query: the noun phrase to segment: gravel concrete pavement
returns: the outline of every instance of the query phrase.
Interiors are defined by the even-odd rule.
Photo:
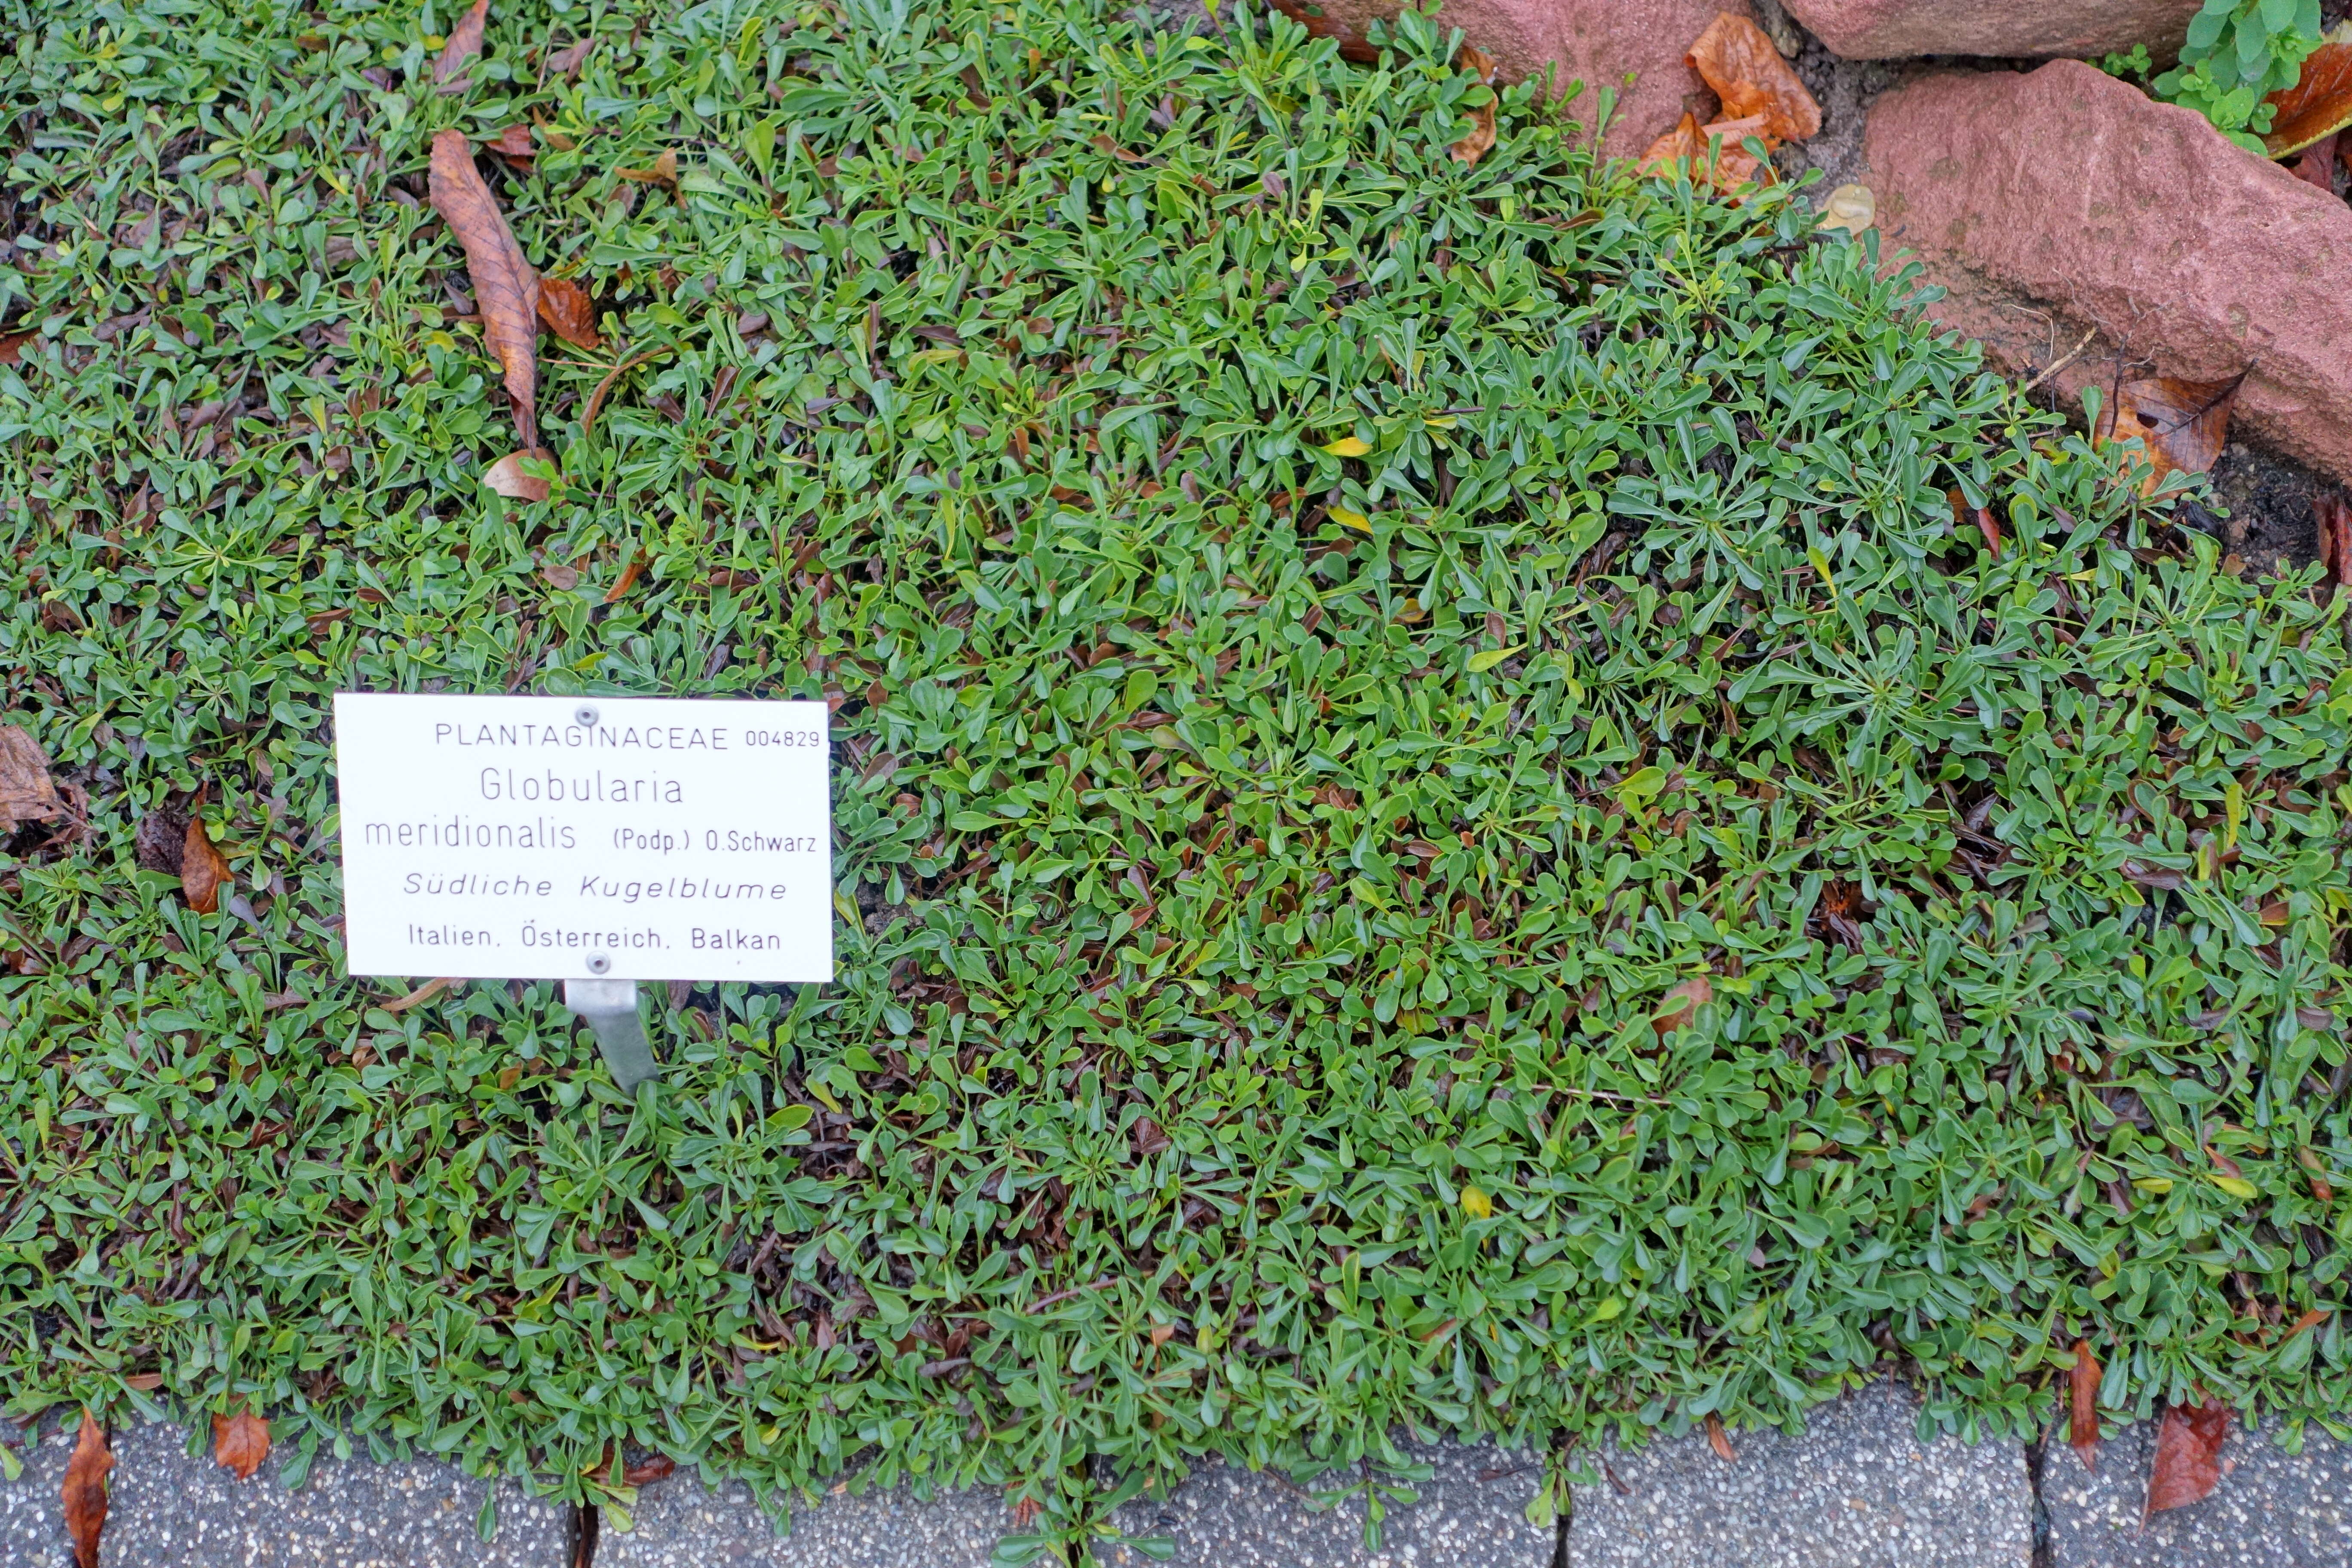
[[[2252,1433],[2235,1428],[2222,1449],[2224,1475],[2206,1500],[2141,1521],[2157,1426],[2151,1422],[2134,1426],[2105,1445],[2092,1470],[2061,1440],[2047,1445],[2042,1493],[2050,1518],[2050,1568],[2342,1568],[2352,1563],[2352,1447],[2306,1426],[2304,1453],[2295,1457],[2276,1445],[2275,1427]]]
[[[1726,1462],[1696,1434],[1628,1452],[1609,1448],[1592,1457],[1606,1467],[1600,1485],[1575,1488],[1566,1560],[1571,1568],[2029,1568],[2033,1549],[2033,1497],[2022,1446],[2012,1441],[1967,1446],[1948,1437],[1924,1444],[1916,1436],[1916,1409],[1906,1390],[1882,1383],[1815,1411],[1804,1437],[1750,1432],[1732,1435],[1737,1462]]]

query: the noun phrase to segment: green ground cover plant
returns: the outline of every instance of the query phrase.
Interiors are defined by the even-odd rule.
[[[1060,1538],[1201,1455],[1410,1481],[1400,1430],[1556,1441],[1775,1422],[1894,1364],[1922,1381],[1925,1423],[1972,1435],[2038,1431],[2084,1339],[2118,1421],[2199,1391],[2300,1420],[2352,1408],[2341,1300],[2352,1210],[2344,986],[2351,688],[2341,598],[2247,574],[2139,493],[2128,450],[2091,450],[1906,307],[1911,282],[1775,191],[1736,204],[1593,163],[1567,110],[1507,89],[1483,159],[1454,155],[1490,94],[1412,15],[1376,66],[1231,7],[1178,29],[1084,0],[551,5],[493,15],[486,55],[445,92],[431,67],[450,16],[430,7],[152,1],[14,8],[5,323],[26,338],[0,374],[0,657],[8,702],[87,810],[12,841],[0,990],[0,1389],[18,1419],[53,1406],[266,1412],[294,1478],[322,1450],[438,1455],[627,1511],[622,1444],[749,1479],[772,1501],[830,1475],[1003,1486]],[[840,978],[825,987],[671,989],[660,1088],[622,1098],[547,984],[465,984],[395,1014],[397,986],[341,977],[328,695],[340,689],[819,696],[835,699]],[[505,501],[478,478],[513,442],[455,246],[423,201],[426,142],[449,124],[532,153],[483,162],[530,260],[596,297],[604,346],[547,350],[539,416],[561,477],[546,502]],[[201,916],[140,845],[176,810],[204,820],[236,881]]]

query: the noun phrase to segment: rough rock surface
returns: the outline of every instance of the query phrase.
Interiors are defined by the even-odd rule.
[[[1834,52],[1849,58],[1892,58],[1922,55],[1969,55],[2011,58],[2101,54],[2145,43],[2158,58],[2175,55],[2201,0],[1782,0],[1789,11]]]
[[[1618,102],[1601,145],[1610,155],[1636,155],[1675,125],[1687,109],[1704,121],[1713,118],[1717,100],[1684,58],[1688,47],[1720,13],[1754,17],[1746,0],[1448,0],[1438,18],[1498,63],[1507,80],[1520,80],[1553,68],[1559,90],[1580,79],[1586,86],[1575,110],[1588,127],[1597,110],[1595,95],[1602,86],[1615,89]],[[1310,26],[1348,39],[1361,39],[1370,20],[1396,14],[1396,0],[1285,0],[1284,8],[1310,20]]]
[[[1958,300],[1930,308],[1940,321],[1982,338],[2002,369],[2032,374],[2095,328],[2093,353],[2068,368],[2079,379],[2122,372],[2215,381],[2247,371],[2232,426],[2279,451],[2344,479],[2352,471],[2352,292],[2342,286],[2352,259],[2352,207],[2226,141],[2194,111],[2163,104],[2079,61],[2056,60],[2030,73],[1938,74],[1891,91],[1871,109],[1864,153],[1888,255],[1910,247]],[[2039,353],[2012,355],[1991,326],[2003,315],[2021,322]]]

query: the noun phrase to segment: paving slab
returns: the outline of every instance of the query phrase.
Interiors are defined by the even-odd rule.
[[[1602,1449],[1594,1458],[1607,1467],[1600,1484],[1575,1487],[1566,1559],[1572,1568],[2027,1568],[2033,1555],[2033,1497],[2023,1446],[2013,1442],[1918,1441],[1916,1405],[1906,1390],[1883,1382],[1813,1412],[1803,1437],[1752,1432],[1731,1435],[1737,1460],[1727,1463],[1701,1436],[1656,1442],[1638,1450]]]
[[[1141,1499],[1121,1510],[1116,1521],[1127,1537],[1160,1538],[1171,1543],[1176,1568],[1551,1568],[1557,1547],[1557,1529],[1529,1524],[1526,1513],[1543,1479],[1542,1456],[1477,1445],[1402,1445],[1413,1460],[1433,1466],[1433,1479],[1412,1485],[1417,1500],[1410,1504],[1387,1503],[1378,1550],[1364,1546],[1366,1505],[1360,1487],[1330,1507],[1318,1504],[1313,1492],[1279,1475],[1221,1464],[1202,1464],[1161,1503]],[[1109,1568],[1140,1568],[1153,1560],[1131,1546],[1107,1543],[1097,1554]],[[1355,1477],[1329,1477],[1318,1485],[1336,1490]]]
[[[423,1461],[388,1464],[320,1457],[299,1492],[278,1484],[274,1461],[247,1481],[186,1451],[186,1434],[173,1426],[139,1426],[115,1430],[109,1512],[100,1544],[104,1568],[184,1568],[189,1564],[236,1563],[241,1568],[566,1568],[571,1528],[570,1510],[531,1499],[512,1480],[499,1481],[497,1533],[486,1543],[478,1533],[478,1519],[492,1483],[468,1477],[454,1466]],[[59,1493],[75,1432],[69,1428],[47,1430],[24,1458],[26,1473],[15,1483],[0,1484],[0,1562],[11,1568],[73,1568]]]
[[[2049,1514],[2050,1568],[2342,1568],[2352,1562],[2352,1447],[2307,1426],[2304,1453],[2291,1456],[2275,1444],[2275,1425],[2252,1432],[2235,1428],[2222,1449],[2224,1474],[2207,1499],[2140,1522],[2157,1431],[2154,1422],[2135,1426],[2104,1445],[2093,1470],[2062,1440],[2049,1444],[2043,1466],[2043,1500]]]
[[[1558,1532],[1528,1524],[1525,1511],[1543,1477],[1541,1458],[1478,1446],[1408,1447],[1412,1457],[1434,1468],[1433,1480],[1415,1486],[1416,1502],[1389,1505],[1380,1550],[1364,1548],[1364,1504],[1360,1492],[1328,1508],[1286,1478],[1219,1464],[1202,1465],[1162,1503],[1141,1499],[1121,1510],[1116,1521],[1126,1537],[1159,1537],[1173,1545],[1173,1557],[1154,1559],[1124,1540],[1102,1542],[1097,1558],[1109,1568],[1139,1568],[1157,1561],[1185,1568],[1551,1568]],[[684,1475],[639,1490],[631,1532],[603,1531],[595,1568],[987,1568],[998,1541],[1016,1527],[1000,1494],[966,1491],[919,1502],[905,1491],[835,1489],[814,1503],[794,1505],[788,1532],[779,1537],[745,1487],[731,1483],[714,1491]]]
[[[735,1481],[710,1491],[690,1476],[679,1475],[639,1489],[631,1531],[625,1534],[606,1526],[599,1534],[594,1568],[987,1568],[996,1543],[1015,1526],[1001,1495],[961,1490],[921,1502],[906,1490],[877,1488],[860,1493],[841,1483],[812,1505],[796,1500],[789,1513],[789,1532],[780,1536],[746,1486]]]

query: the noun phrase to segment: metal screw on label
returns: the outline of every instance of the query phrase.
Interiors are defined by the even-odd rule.
[[[573,716],[575,723],[583,727],[592,727],[597,724],[600,716],[599,710],[592,705],[583,705],[576,708]]]
[[[608,973],[612,966],[611,959],[607,956],[599,954],[590,957],[587,961],[586,965],[591,974],[601,975]]]

